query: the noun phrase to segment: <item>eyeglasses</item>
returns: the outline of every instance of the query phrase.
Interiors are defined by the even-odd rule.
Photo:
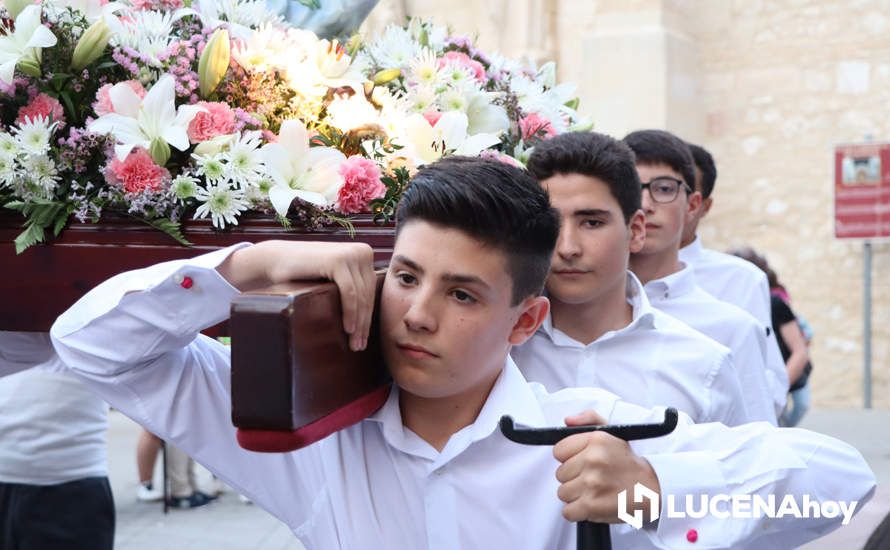
[[[642,190],[648,190],[650,196],[653,201],[657,203],[669,203],[674,201],[677,197],[681,188],[684,188],[688,194],[692,193],[692,189],[684,182],[676,178],[665,176],[661,176],[641,185]]]

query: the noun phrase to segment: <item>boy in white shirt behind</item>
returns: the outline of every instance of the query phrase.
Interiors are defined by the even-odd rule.
[[[729,350],[651,306],[640,282],[627,269],[630,254],[644,247],[646,221],[641,209],[641,191],[632,151],[617,139],[591,132],[561,134],[537,145],[527,166],[550,196],[551,202],[561,215],[560,233],[546,286],[552,309],[539,330],[524,344],[513,349],[512,356],[528,381],[541,382],[550,392],[569,387],[600,387],[642,406],[673,406],[690,415],[697,422],[720,422],[734,426],[750,421]]]
[[[701,194],[694,190],[694,165],[691,153],[683,140],[663,130],[641,130],[630,134],[622,140],[634,151],[637,171],[643,184],[642,204],[646,219],[646,239],[641,249],[630,256],[630,268],[644,285],[645,292],[654,307],[671,315],[707,336],[731,349],[735,366],[742,386],[747,409],[751,420],[765,420],[775,425],[777,421],[766,364],[767,336],[757,320],[739,308],[715,298],[699,288],[693,269],[679,260],[678,253],[684,228],[701,205]]]
[[[717,169],[712,155],[701,146],[687,143],[694,159],[695,190],[703,196],[699,207],[693,207],[691,215],[683,230],[679,259],[693,269],[698,286],[719,300],[735,305],[757,319],[767,337],[766,357],[768,379],[770,383],[774,408],[778,416],[785,408],[789,382],[776,337],[771,328],[771,314],[769,288],[766,276],[753,264],[735,256],[704,247],[701,238],[697,236],[698,224],[709,212],[713,203],[712,195],[717,177]]]

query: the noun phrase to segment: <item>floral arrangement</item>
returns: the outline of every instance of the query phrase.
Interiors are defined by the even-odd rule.
[[[380,36],[366,41],[357,35],[343,43],[320,39],[310,32],[290,27],[265,10],[265,0],[195,0],[187,7],[182,0],[42,0],[5,0],[0,31],[0,203],[25,215],[24,232],[15,240],[18,252],[62,230],[71,218],[98,223],[103,211],[123,213],[141,219],[188,245],[179,228],[183,219],[209,217],[217,229],[235,225],[249,209],[276,215],[284,226],[298,224],[312,228],[335,221],[348,225],[350,214],[372,212],[378,220],[389,220],[412,173],[420,166],[448,154],[483,155],[521,164],[538,139],[590,124],[577,115],[573,86],[556,83],[553,63],[536,69],[477,49],[470,40],[418,19],[387,28]]]

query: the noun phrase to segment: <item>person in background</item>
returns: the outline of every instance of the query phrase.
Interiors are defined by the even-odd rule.
[[[115,525],[115,508],[108,477],[106,444],[108,405],[65,370],[52,347],[48,333],[0,331],[0,550],[109,550],[113,548]],[[16,373],[2,377],[7,371]]]
[[[139,478],[139,485],[137,489],[137,499],[144,502],[151,502],[163,499],[163,489],[155,488],[153,480],[154,469],[158,454],[162,447],[162,440],[150,432],[143,428],[138,441],[137,446],[136,459]]]
[[[810,407],[810,391],[808,380],[812,367],[809,356],[808,339],[805,335],[798,319],[787,300],[788,294],[778,280],[776,273],[769,265],[765,257],[748,246],[731,251],[734,255],[749,261],[761,269],[766,274],[770,289],[772,326],[777,338],[781,353],[786,365],[789,382],[789,403],[779,419],[780,426],[793,427],[797,425]]]
[[[218,494],[209,494],[199,489],[195,476],[195,462],[185,453],[174,445],[166,444],[166,459],[167,476],[170,480],[171,494],[167,502],[170,507],[187,509],[203,506],[215,500]],[[137,499],[146,502],[157,501],[163,498],[163,490],[155,488],[153,482],[153,474],[158,453],[161,449],[163,444],[162,440],[144,428],[137,446],[137,467],[140,480],[140,484],[137,490]]]

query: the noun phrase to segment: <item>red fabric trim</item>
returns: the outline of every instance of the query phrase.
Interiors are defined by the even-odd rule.
[[[389,394],[390,386],[385,385],[333,411],[327,415],[296,430],[265,430],[237,429],[237,441],[242,448],[258,452],[288,452],[300,449],[318,441],[337,431],[341,430],[359,422],[377,411],[385,402]]]

